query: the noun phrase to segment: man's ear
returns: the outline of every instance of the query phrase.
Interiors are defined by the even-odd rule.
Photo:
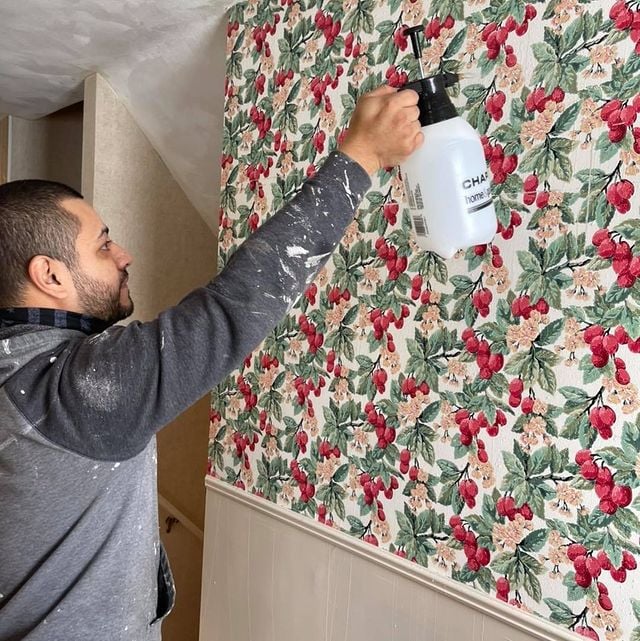
[[[68,284],[70,277],[69,271],[62,261],[56,260],[44,255],[37,255],[30,260],[27,271],[32,285],[41,292],[55,299],[65,299],[68,295]]]

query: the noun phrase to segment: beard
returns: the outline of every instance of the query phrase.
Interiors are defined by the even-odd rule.
[[[127,271],[123,272],[117,287],[113,287],[106,283],[90,277],[74,269],[72,273],[72,278],[76,288],[83,313],[111,324],[115,323],[128,317],[133,313],[134,305],[129,294],[125,303],[121,302],[121,294],[123,286],[128,276]]]

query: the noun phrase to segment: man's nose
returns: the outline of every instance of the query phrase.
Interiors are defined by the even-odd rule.
[[[131,265],[133,261],[133,257],[121,246],[117,245],[117,250],[116,261],[118,266],[120,270],[125,270]]]

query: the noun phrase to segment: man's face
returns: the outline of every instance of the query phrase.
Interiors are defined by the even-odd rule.
[[[80,231],[76,239],[77,264],[70,269],[77,296],[78,307],[85,314],[112,323],[119,321],[131,315],[133,311],[133,304],[129,292],[127,267],[132,263],[132,257],[121,247],[109,238],[108,230],[94,209],[81,199],[68,199],[62,203],[65,208],[77,217],[80,223]]]

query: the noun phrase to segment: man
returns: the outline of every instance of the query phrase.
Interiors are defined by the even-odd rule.
[[[0,186],[0,641],[142,641],[160,639],[160,622],[173,606],[174,589],[171,574],[158,537],[154,434],[231,372],[281,319],[336,246],[378,168],[399,164],[423,142],[418,120],[417,93],[382,87],[358,100],[345,141],[297,195],[243,244],[217,278],[150,322],[113,325],[133,311],[126,278],[132,257],[112,240],[99,216],[75,191],[55,183],[24,180]]]

